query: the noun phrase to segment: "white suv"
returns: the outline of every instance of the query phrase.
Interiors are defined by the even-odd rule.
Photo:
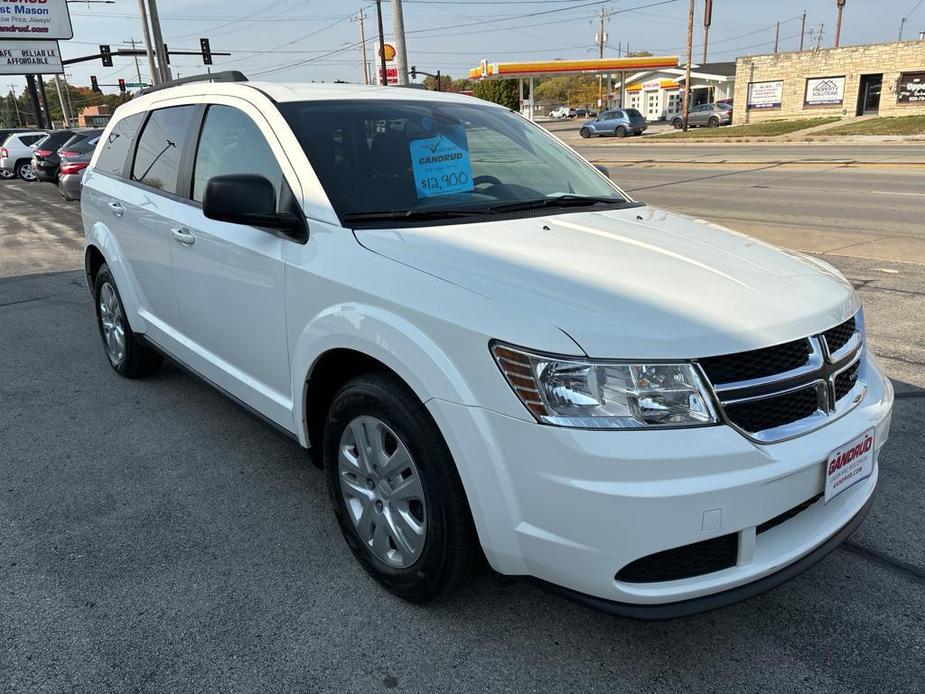
[[[48,133],[37,131],[12,134],[0,145],[0,170],[4,171],[3,178],[18,177],[27,181],[33,181],[37,179],[32,167],[33,151],[37,143],[47,137]]]
[[[787,253],[721,227],[637,202],[555,137],[505,108],[464,96],[398,88],[222,82],[189,84],[153,91],[118,108],[84,177],[82,211],[86,233],[86,267],[106,354],[116,372],[131,378],[153,374],[166,354],[297,440],[326,471],[335,511],[347,543],[368,572],[397,595],[419,602],[443,596],[458,586],[481,552],[498,573],[530,576],[584,602],[625,615],[655,618],[688,614],[748,597],[788,579],[829,552],[861,523],[877,482],[877,455],[888,434],[893,392],[865,341],[860,302],[851,285],[832,267],[812,258]]]

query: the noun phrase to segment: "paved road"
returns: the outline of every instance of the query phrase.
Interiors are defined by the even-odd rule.
[[[57,193],[49,186],[2,183],[0,187],[0,250],[42,246],[31,258],[41,269],[0,280],[0,692],[219,691],[610,691],[653,692],[920,691],[925,640],[925,536],[921,525],[925,397],[925,351],[920,326],[925,310],[925,266],[836,256],[830,257],[855,283],[865,300],[873,345],[898,387],[892,439],[881,461],[881,492],[868,520],[850,543],[793,582],[746,603],[679,622],[648,624],[618,619],[577,606],[528,584],[484,572],[448,604],[413,607],[385,594],[357,567],[341,539],[327,501],[323,477],[293,444],[195,379],[169,367],[154,379],[130,383],[115,376],[105,361],[79,270],[78,219],[74,206],[51,206]]]

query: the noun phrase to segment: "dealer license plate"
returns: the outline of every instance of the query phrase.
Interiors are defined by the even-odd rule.
[[[869,477],[873,472],[875,448],[874,441],[875,428],[870,428],[864,433],[831,452],[826,462],[825,475],[825,491],[824,498],[826,504],[854,485]]]

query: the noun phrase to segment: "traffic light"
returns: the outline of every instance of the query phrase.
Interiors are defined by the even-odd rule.
[[[91,78],[91,85],[92,91],[97,93],[101,93],[97,78],[94,74]]]
[[[412,79],[416,79],[417,75],[417,73],[416,66],[412,66],[410,71],[410,75]]]
[[[203,61],[204,65],[212,65],[213,63],[210,42],[208,38],[201,38],[200,43]]]
[[[101,60],[104,67],[113,67],[112,55],[110,45],[99,45]]]
[[[118,84],[120,91],[123,95],[126,91],[126,83],[125,79],[121,78],[118,79]]]

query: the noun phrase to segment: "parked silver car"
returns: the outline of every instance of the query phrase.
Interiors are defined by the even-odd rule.
[[[605,111],[599,116],[583,124],[579,132],[584,139],[593,136],[613,136],[622,137],[632,134],[638,135],[645,131],[648,126],[644,116],[636,109],[630,108]]]
[[[690,107],[688,122],[688,127],[697,127],[701,126],[712,127],[731,124],[732,120],[733,108],[730,104],[722,103],[708,103]],[[677,113],[672,115],[671,121],[674,128],[679,129],[683,128],[683,114]]]

